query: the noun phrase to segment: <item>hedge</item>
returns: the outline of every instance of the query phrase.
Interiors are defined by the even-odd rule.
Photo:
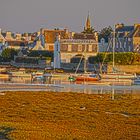
[[[131,52],[118,52],[120,53],[115,53],[115,64],[126,65],[140,64],[140,54]],[[91,57],[89,59],[89,63],[93,64],[96,63],[103,63],[101,62],[106,63],[112,64],[113,62],[113,53],[98,53],[97,56]]]

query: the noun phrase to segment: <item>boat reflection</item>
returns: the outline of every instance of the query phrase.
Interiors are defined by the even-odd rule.
[[[61,79],[53,79],[50,81],[34,80],[33,82],[30,78],[22,77],[11,77],[13,78],[5,79],[1,79],[0,77],[0,84],[1,82],[0,90],[3,89],[2,83],[3,84],[7,84],[9,83],[9,86],[4,90],[13,90],[12,87],[14,87],[10,85],[11,84],[15,86],[21,84],[21,86],[13,89],[16,90],[26,90],[32,91],[36,90],[41,91],[46,91],[63,92],[74,92],[78,93],[95,94],[111,94],[111,98],[114,99],[116,94],[129,94],[140,93],[140,86],[132,85],[117,85],[103,84],[101,83],[97,84],[91,83],[93,84],[87,83],[79,83],[71,82]],[[27,86],[30,87],[28,90]],[[36,85],[39,85],[37,88]],[[20,87],[24,87],[25,88],[22,88]]]

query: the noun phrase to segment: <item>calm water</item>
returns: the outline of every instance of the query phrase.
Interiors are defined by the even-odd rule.
[[[69,81],[63,80],[53,80],[50,82],[45,82],[45,83],[41,80],[38,79],[38,80],[31,82],[31,80],[30,78],[16,77],[12,77],[14,78],[6,79],[0,79],[1,86],[0,87],[0,91],[5,91],[5,90],[9,91],[12,90],[16,90],[33,91],[51,91],[68,92],[73,92],[90,94],[94,93],[98,93],[102,94],[107,93],[119,93],[123,94],[128,93],[140,93],[140,85],[126,85],[123,83],[119,84],[107,85],[96,85],[81,83],[75,84],[77,83],[70,83]],[[2,85],[7,85],[9,86],[4,86]]]

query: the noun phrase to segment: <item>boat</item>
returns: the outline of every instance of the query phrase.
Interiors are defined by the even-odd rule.
[[[69,81],[72,82],[92,82],[101,80],[101,76],[99,74],[91,73],[87,73],[86,70],[86,61],[84,58],[84,73],[78,74],[77,73],[78,70],[81,62],[83,58],[83,54],[82,56],[76,69],[76,70],[75,74],[70,75],[68,78]]]
[[[139,76],[135,78],[133,80],[133,85],[140,85],[140,76]]]
[[[74,82],[72,81],[77,82],[79,81],[80,82],[88,82],[99,81],[100,80],[100,76],[96,74],[86,73],[82,74],[72,75],[69,76],[69,81]]]
[[[41,73],[35,73],[31,74],[31,81],[39,81],[37,80],[45,82],[47,81],[51,82],[52,74],[50,73],[43,73],[45,74]]]
[[[106,73],[108,74],[104,74],[100,75],[102,76],[102,79],[117,79],[115,80],[121,79],[119,80],[124,79],[132,79],[136,77],[136,75],[135,74],[121,73]]]
[[[88,74],[84,73],[85,74],[77,75],[76,80],[76,81],[80,81],[84,82],[85,81],[86,82],[99,81],[100,77],[98,76],[96,75],[98,74],[92,74],[88,73],[90,74],[86,73]]]
[[[10,73],[6,71],[0,71],[0,78],[3,78],[1,79],[6,78],[10,78],[12,76],[11,73]]]

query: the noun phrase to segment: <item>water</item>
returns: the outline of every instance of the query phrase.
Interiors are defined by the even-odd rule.
[[[13,77],[9,79],[0,79],[0,91],[21,91],[46,91],[63,92],[75,92],[80,93],[93,94],[93,93],[97,94],[114,93],[118,93],[122,94],[129,93],[129,94],[134,93],[140,93],[140,85],[124,85],[123,83],[119,84],[105,85],[96,85],[81,83],[75,84],[77,83],[70,83],[69,81],[60,79],[56,79],[51,81],[51,83],[49,82],[45,82],[45,84],[42,80],[38,80],[31,82],[31,78],[17,77]]]

